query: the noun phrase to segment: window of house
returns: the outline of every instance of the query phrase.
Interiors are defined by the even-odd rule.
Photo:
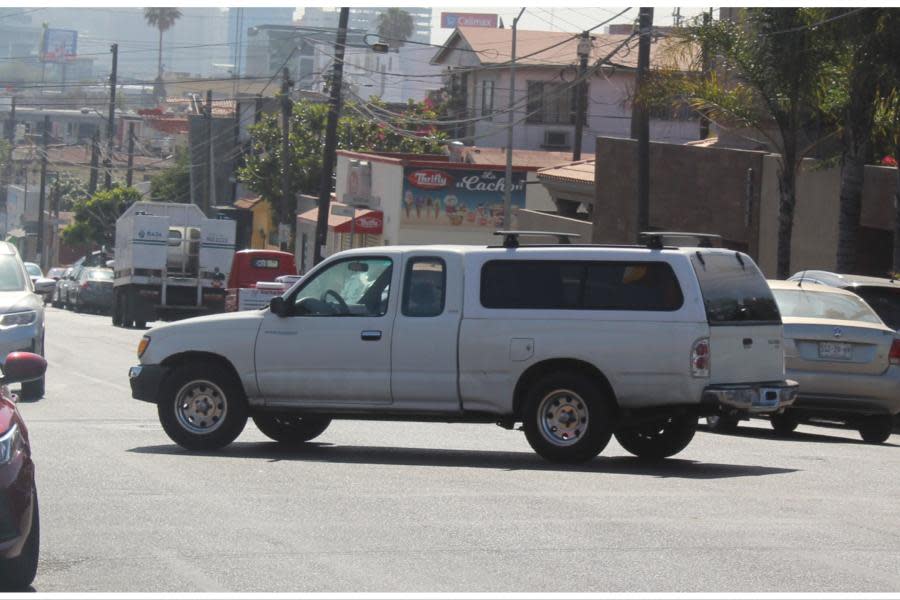
[[[526,119],[527,123],[560,124],[574,124],[576,109],[576,88],[570,83],[556,83],[540,81],[527,81],[527,109],[528,115]]]
[[[494,81],[482,81],[482,94],[481,113],[482,115],[490,118],[493,113],[494,99]]]
[[[660,262],[612,261],[492,261],[483,265],[481,277],[481,303],[486,308],[565,310],[602,310],[675,311],[683,305],[683,295],[677,279],[670,265]]]

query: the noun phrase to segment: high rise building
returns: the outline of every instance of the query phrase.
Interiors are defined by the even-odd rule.
[[[292,25],[295,8],[285,7],[243,7],[243,8],[228,8],[228,42],[230,49],[230,60],[237,76],[245,75],[247,66],[246,49],[248,41],[247,34],[249,29],[265,25]]]
[[[378,16],[388,8],[384,7],[354,7],[350,8],[348,28],[364,31],[368,33],[376,33],[378,25]],[[406,12],[410,14],[414,21],[414,30],[409,40],[415,42],[430,43],[431,37],[431,29],[432,7],[400,7]],[[338,26],[339,10],[334,8],[306,7],[299,24],[306,27],[335,28]]]

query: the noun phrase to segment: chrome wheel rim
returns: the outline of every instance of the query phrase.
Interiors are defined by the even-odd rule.
[[[578,394],[570,390],[553,390],[543,398],[538,407],[538,421],[541,434],[550,443],[557,446],[572,446],[585,436],[589,422],[588,406]]]
[[[219,386],[209,380],[194,380],[184,385],[178,392],[176,396],[175,410],[177,421],[185,430],[199,434],[208,434],[221,427],[227,413],[227,399]]]

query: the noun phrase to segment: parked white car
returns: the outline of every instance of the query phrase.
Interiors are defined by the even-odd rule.
[[[331,256],[263,310],[206,316],[154,328],[143,337],[138,352],[141,364],[129,372],[134,398],[156,403],[161,424],[172,440],[188,449],[205,450],[226,446],[240,434],[249,415],[265,435],[282,442],[308,441],[322,433],[333,418],[496,423],[511,430],[520,421],[530,444],[542,456],[553,461],[585,461],[600,453],[614,434],[623,448],[640,457],[661,458],[679,453],[693,439],[699,415],[776,413],[793,403],[797,383],[785,380],[781,320],[771,292],[755,263],[743,253],[713,248],[568,246],[519,246],[517,236],[509,235],[504,246],[410,246],[354,249]]]
[[[0,361],[4,360],[9,353],[16,351],[29,351],[43,356],[44,350],[44,303],[42,298],[35,293],[32,281],[21,259],[15,246],[7,242],[0,242]],[[22,396],[33,400],[44,395],[44,376],[36,380],[22,383]]]

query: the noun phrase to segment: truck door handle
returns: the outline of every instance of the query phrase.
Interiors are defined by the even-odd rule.
[[[382,335],[382,331],[376,330],[365,330],[361,332],[361,339],[364,341],[377,341],[381,339]]]

